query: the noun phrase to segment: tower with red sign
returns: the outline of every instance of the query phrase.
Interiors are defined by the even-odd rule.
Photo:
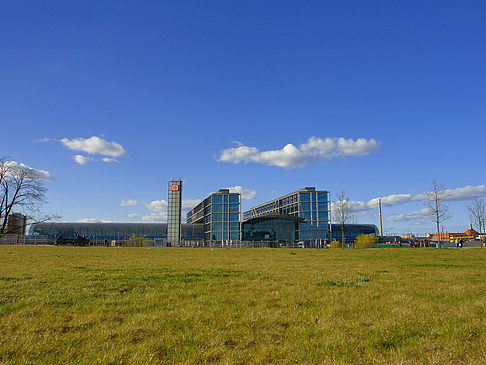
[[[168,214],[167,237],[167,242],[168,246],[180,246],[181,242],[181,216],[182,194],[182,180],[173,180],[169,181],[168,202]]]

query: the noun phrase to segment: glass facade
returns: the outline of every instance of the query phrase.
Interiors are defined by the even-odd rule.
[[[285,243],[292,243],[296,242],[296,233],[298,230],[298,220],[283,216],[268,216],[266,217],[258,217],[242,223],[242,240],[247,241],[269,241]]]
[[[228,189],[221,189],[217,192],[212,194],[190,211],[186,216],[187,223],[198,224],[204,224],[205,241],[211,244],[213,243],[222,244],[240,240],[240,193],[230,193]]]
[[[348,242],[355,241],[357,237],[361,234],[371,235],[375,236],[379,236],[379,232],[378,228],[374,225],[370,224],[344,224],[344,239]],[[341,225],[337,224],[332,224],[332,239],[334,240],[341,241],[342,237],[342,229]]]
[[[255,207],[243,213],[243,220],[246,221],[250,219],[272,215],[286,215],[304,219],[298,225],[295,235],[296,241],[303,241],[306,247],[321,247],[330,240],[330,233],[329,210],[330,204],[328,191],[317,191],[312,187],[308,187],[273,200]]]
[[[168,204],[168,216],[167,239],[168,245],[175,245],[177,246],[181,244],[181,215],[182,193],[182,181],[180,180],[169,181]]]
[[[116,240],[117,239],[128,239],[133,235],[139,236],[144,236],[149,239],[158,239],[167,240],[168,224],[164,223],[79,223],[75,222],[71,223],[49,223],[34,223],[30,228],[29,235],[43,236],[51,238],[56,238],[61,235],[65,238],[75,238],[78,236],[84,236],[87,238]],[[202,225],[182,224],[181,229],[182,240],[203,240],[204,234]]]

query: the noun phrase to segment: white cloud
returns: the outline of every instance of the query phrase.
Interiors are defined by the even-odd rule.
[[[155,200],[151,202],[144,204],[147,209],[153,212],[147,215],[142,216],[141,219],[144,222],[167,222],[168,202],[164,200]],[[181,206],[181,217],[183,221],[186,213],[202,201],[199,199],[193,199],[195,200],[187,199],[183,199]]]
[[[18,163],[15,161],[6,161],[7,169],[7,174],[11,176],[16,176],[17,174],[20,170],[24,170],[36,175],[36,176],[39,180],[48,181],[52,181],[53,179],[49,172],[45,170],[37,169],[28,166],[22,163]]]
[[[89,218],[85,218],[80,220],[79,220],[76,222],[83,223],[114,223],[114,221],[109,218],[105,219]]]
[[[167,201],[163,200],[155,200],[149,203],[145,203],[146,208],[152,211],[157,212],[165,212],[167,211],[168,205]]]
[[[168,209],[168,202],[164,200],[155,200],[149,203],[145,203],[146,208],[154,212],[158,212],[160,213],[164,212],[166,213]],[[187,199],[183,199],[182,202],[181,207],[183,212],[188,211],[193,208],[202,201],[199,199],[193,199],[195,200]]]
[[[152,214],[142,216],[141,219],[143,222],[150,223],[155,223],[166,222],[167,220],[167,212],[160,212],[158,213],[150,213]]]
[[[229,189],[231,193],[239,193],[241,194],[241,198],[245,200],[250,200],[256,198],[256,191],[240,186],[232,186],[234,187],[230,187],[226,188]]]
[[[138,204],[137,200],[133,199],[130,199],[126,200],[122,200],[120,205],[123,206],[136,206]]]
[[[104,157],[106,158],[102,158],[101,161],[105,162],[105,163],[118,162],[118,160],[114,158],[108,157]]]
[[[86,139],[84,138],[78,138],[72,139],[64,138],[59,141],[68,148],[75,151],[80,151],[91,154],[98,154],[113,157],[118,157],[124,155],[126,152],[122,145],[116,142],[109,142],[103,139],[96,136],[93,136]]]
[[[486,185],[471,186],[467,186],[453,189],[446,189],[446,197],[443,201],[464,201],[480,197],[486,196]],[[405,194],[393,194],[381,198],[382,207],[392,207],[415,201],[424,201],[425,193],[416,194],[410,193]],[[351,201],[350,203],[355,212],[378,208],[378,198],[373,198],[367,202],[357,201]]]
[[[93,161],[93,159],[89,157],[81,155],[74,155],[73,158],[75,162],[81,165],[83,165],[90,161]]]
[[[464,187],[452,189],[447,189],[446,192],[447,197],[443,200],[450,201],[460,201],[473,199],[477,197],[481,197],[486,196],[486,185],[471,186],[469,185]]]
[[[138,213],[131,213],[127,215],[129,218],[134,218],[142,216]]]
[[[415,220],[417,225],[420,221],[421,221],[430,219],[432,215],[432,211],[428,208],[424,208],[424,209],[404,214],[401,214],[393,215],[385,219],[385,221],[390,222],[402,222]]]
[[[304,167],[309,164],[315,164],[331,158],[351,156],[363,156],[371,153],[379,148],[380,143],[373,139],[368,139],[360,138],[356,140],[340,138],[330,138],[322,139],[318,137],[310,137],[307,142],[297,147],[292,144],[288,144],[279,150],[260,151],[256,147],[246,146],[239,142],[237,147],[222,150],[218,158],[219,161],[236,163],[245,162],[253,162],[273,166],[288,168]]]

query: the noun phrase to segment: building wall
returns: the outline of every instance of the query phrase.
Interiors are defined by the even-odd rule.
[[[204,224],[205,240],[208,243],[220,243],[240,240],[240,216],[241,198],[239,193],[230,193],[228,189],[221,189],[217,192],[212,194],[199,204],[187,213],[186,222],[194,224]]]
[[[167,235],[168,225],[165,223],[90,223],[68,222],[61,222],[51,223],[47,222],[45,223],[36,223],[31,226],[29,233],[30,235],[56,238],[61,235],[65,238],[74,238],[81,236],[88,238],[117,240],[115,239],[128,239],[133,235],[140,237],[144,236],[149,239],[158,239],[167,240]],[[202,241],[204,237],[203,225],[193,224],[181,224],[181,230],[182,240],[195,240]]]
[[[182,180],[174,180],[169,182],[168,203],[168,218],[167,239],[168,245],[180,245],[181,241],[181,217],[182,195]]]
[[[243,220],[270,215],[287,215],[302,218],[306,221],[298,223],[298,230],[296,233],[296,240],[304,241],[307,247],[321,247],[324,242],[329,241],[330,237],[329,206],[329,191],[317,191],[312,187],[308,187],[272,200],[252,208],[243,213]]]

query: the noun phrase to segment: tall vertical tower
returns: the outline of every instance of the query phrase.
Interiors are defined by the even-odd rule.
[[[179,246],[181,243],[181,214],[182,192],[182,180],[173,180],[169,181],[168,202],[168,217],[167,236],[167,240],[168,246]]]

